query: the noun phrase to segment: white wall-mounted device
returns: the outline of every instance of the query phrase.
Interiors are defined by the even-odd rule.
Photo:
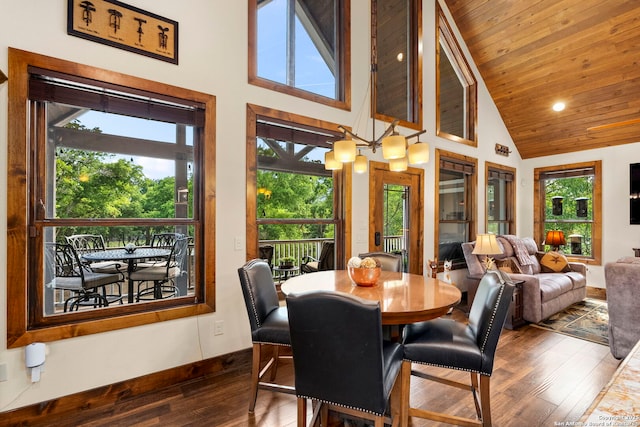
[[[45,352],[46,348],[44,343],[33,343],[25,346],[25,361],[26,367],[31,369],[31,378],[32,382],[38,382],[40,379],[41,368],[45,361]]]

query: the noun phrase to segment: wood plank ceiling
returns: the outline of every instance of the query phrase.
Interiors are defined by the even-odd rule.
[[[632,0],[445,0],[468,48],[522,158],[528,158],[579,151],[640,141],[640,1]],[[560,113],[550,109],[555,101],[565,101],[566,109]]]

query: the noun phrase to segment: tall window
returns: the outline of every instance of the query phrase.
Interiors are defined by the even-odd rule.
[[[437,167],[436,176],[436,201],[437,211],[435,228],[437,239],[435,253],[440,265],[445,261],[452,261],[453,268],[462,268],[466,265],[460,244],[475,239],[476,227],[475,219],[477,182],[477,159],[437,149],[436,154]]]
[[[560,250],[573,257],[579,258],[586,262],[601,263],[601,232],[602,228],[601,199],[602,190],[601,173],[601,161],[595,161],[534,169],[535,185],[535,195],[534,199],[535,207],[534,230],[536,241],[543,244],[547,231],[554,230],[560,230],[565,234],[566,246]]]
[[[421,93],[422,94],[421,57],[419,45],[421,38],[421,2],[414,0],[372,0],[372,58],[374,82],[376,88],[375,113],[377,118],[387,121],[400,120],[402,125],[417,128],[421,128],[422,118]]]
[[[488,162],[486,162],[486,172],[485,170],[487,194],[486,195],[486,231],[495,234],[515,234],[515,190],[516,186],[514,185],[516,170],[513,168]]]
[[[345,222],[345,205],[344,180],[348,170],[332,172],[324,169],[324,154],[332,148],[328,142],[342,138],[335,125],[309,121],[303,117],[286,114],[274,114],[272,110],[250,105],[248,112],[249,116],[247,152],[247,181],[252,188],[247,195],[247,245],[249,250],[277,265],[284,258],[293,258],[293,265],[300,268],[304,262],[319,258],[324,242],[334,242],[334,265],[342,265],[344,258]]]
[[[348,31],[350,18],[350,0],[325,0],[321,1],[299,0],[251,0],[249,4],[249,82],[258,85],[341,108],[350,108],[350,36]]]
[[[436,115],[437,135],[451,140],[473,146],[477,146],[476,131],[477,105],[477,85],[476,80],[449,25],[441,8],[437,4],[437,34],[436,57],[437,66],[436,71],[436,94],[437,102]]]
[[[18,311],[10,316],[9,345],[17,345],[30,335],[46,334],[46,339],[58,339],[77,334],[64,326],[100,320],[99,325],[80,329],[95,332],[123,327],[125,321],[118,318],[127,315],[127,326],[151,322],[149,315],[136,319],[134,315],[159,310],[164,311],[167,319],[195,314],[201,302],[212,306],[213,291],[204,284],[213,279],[212,272],[205,273],[204,254],[214,249],[206,243],[203,221],[207,209],[202,202],[203,191],[212,192],[213,182],[205,180],[200,172],[206,166],[204,150],[214,150],[213,144],[205,148],[204,139],[213,132],[214,97],[39,56],[12,51],[10,57],[25,84],[12,86],[11,96],[24,101],[22,109],[12,105],[10,134],[16,143],[9,156],[10,171],[26,171],[9,174],[8,180],[13,196],[8,207],[9,214],[15,221],[9,228],[11,252],[17,255],[8,260],[8,289],[11,299],[26,296],[24,307],[28,307],[28,317]],[[75,247],[77,257],[65,258],[53,248],[71,243],[72,236],[85,235],[99,236],[100,246],[91,250],[122,249],[125,245],[150,246],[158,234],[184,235],[191,245],[181,252],[177,274],[169,276],[173,292],[166,295],[156,294],[148,301],[140,299],[142,287],[127,279],[135,270],[125,259],[112,259],[110,265],[123,277],[118,285],[112,284],[100,293],[121,297],[96,299],[95,295],[79,304],[72,303],[88,292],[75,290],[67,283],[82,279],[82,287],[88,286],[90,274],[104,272],[105,265],[83,257],[85,247]],[[163,255],[173,263],[171,242]],[[95,80],[96,75],[104,76],[105,81]],[[154,260],[141,259],[140,264]]]

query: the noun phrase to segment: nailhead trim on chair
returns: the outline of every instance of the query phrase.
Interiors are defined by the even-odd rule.
[[[497,309],[502,298],[505,286],[505,284],[501,284],[500,290],[497,300],[496,298],[496,303],[493,308],[491,318],[489,323],[489,327],[487,329],[488,332],[485,334],[481,349],[484,352],[487,340],[488,340],[489,335],[489,331],[491,331],[495,318],[497,310]]]
[[[491,373],[482,372],[480,371],[451,366],[424,362],[411,360],[406,358],[403,360],[415,363],[431,366],[438,367],[442,367],[457,370],[478,373],[490,377]],[[496,316],[497,309],[502,298],[504,290],[504,285],[502,285],[497,299],[492,311],[491,319],[490,319],[488,331],[490,331]],[[488,339],[489,333],[485,334],[481,350],[484,351],[484,348]]]
[[[378,413],[368,410],[360,408],[333,402],[304,395],[297,395],[297,397],[301,397],[302,398],[315,400],[332,405],[349,409],[363,412],[378,416],[383,416],[387,415],[383,413]]]
[[[261,327],[261,325],[257,311],[255,302],[255,298],[250,286],[247,287],[247,288],[249,292],[252,308],[256,322],[258,327]],[[265,262],[261,260],[253,260],[246,266],[248,267],[252,267],[255,263],[260,262]],[[248,276],[247,271],[243,269],[242,273],[245,277],[245,281],[248,282]]]

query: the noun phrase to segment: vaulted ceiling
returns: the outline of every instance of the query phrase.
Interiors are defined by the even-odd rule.
[[[522,158],[530,158],[635,142],[640,142],[640,0],[445,0],[457,26]],[[557,101],[564,101],[567,108],[559,113],[550,108]]]

